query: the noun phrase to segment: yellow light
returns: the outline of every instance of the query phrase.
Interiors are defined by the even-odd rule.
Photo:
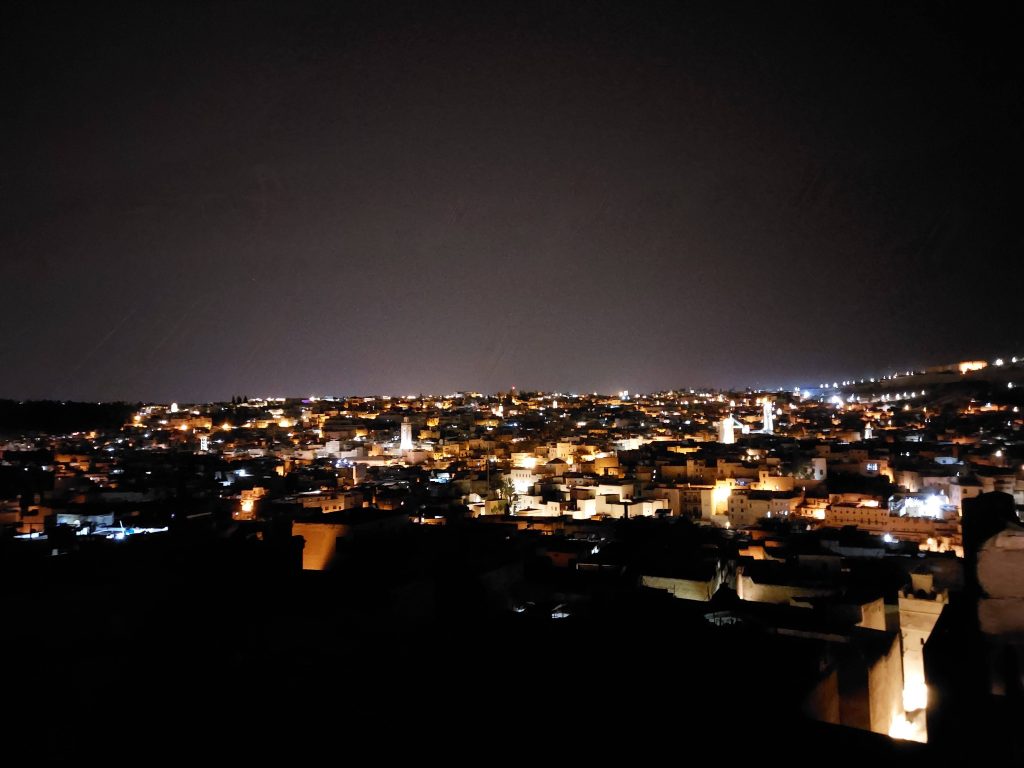
[[[926,708],[929,694],[927,685],[923,682],[909,682],[905,685],[903,694],[904,702],[904,708],[909,712]]]
[[[731,494],[731,491],[729,487],[725,485],[717,485],[712,492],[713,501],[716,505],[727,501]]]
[[[971,371],[983,370],[988,364],[984,361],[966,361],[961,363],[960,363],[958,367],[961,374],[965,374]]]
[[[927,742],[927,736],[922,726],[908,720],[904,713],[895,713],[892,718],[888,736],[892,738],[915,741],[924,743]]]
[[[254,508],[254,500],[250,499],[246,499],[241,501],[241,508],[242,512],[247,513],[251,513]]]

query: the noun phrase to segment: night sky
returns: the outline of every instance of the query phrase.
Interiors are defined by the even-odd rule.
[[[436,392],[519,389],[633,391],[699,385],[785,386],[973,357],[1024,352],[1021,179],[1024,163],[1020,10],[969,3],[656,3],[615,3],[166,3],[4,3],[0,12],[0,204],[0,397],[206,401],[233,396]]]

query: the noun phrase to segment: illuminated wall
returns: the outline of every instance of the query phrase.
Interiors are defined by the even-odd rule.
[[[330,566],[337,552],[338,539],[347,537],[350,533],[349,526],[337,523],[317,523],[295,522],[293,526],[293,535],[301,535],[305,541],[303,552],[303,570],[325,570]]]
[[[794,490],[795,484],[795,478],[791,475],[783,476],[771,475],[768,470],[760,470],[758,474],[758,481],[756,485],[756,490],[762,490],[778,492],[786,492]]]
[[[513,468],[508,476],[514,487],[516,494],[527,494],[532,493],[534,486],[540,478],[531,469],[523,468]]]
[[[859,723],[850,723],[844,718],[842,723],[868,729],[876,733],[888,735],[894,721],[903,718],[903,679],[899,637],[894,632],[891,647],[868,668],[868,721],[866,725]]]
[[[728,510],[728,503],[734,483],[728,480],[718,480],[715,483],[712,493],[712,503],[713,505],[712,514],[719,515],[727,514]]]
[[[958,364],[957,367],[960,373],[965,374],[972,371],[982,370],[988,366],[987,361],[965,361]]]
[[[707,581],[701,580],[645,575],[641,575],[641,585],[647,587],[666,591],[678,598],[705,602],[710,600],[717,591],[721,583],[720,573],[716,571],[715,575]]]
[[[737,570],[736,583],[737,594],[740,599],[755,602],[782,604],[789,604],[792,599],[800,597],[825,596],[836,594],[838,590],[832,587],[824,586],[803,586],[799,585],[759,583],[743,573],[743,569],[741,565]]]
[[[912,574],[914,589],[904,591],[899,597],[900,626],[903,642],[904,688],[904,707],[908,712],[924,708],[927,704],[927,691],[924,668],[923,649],[947,601],[945,591],[935,592],[932,587],[930,574],[926,575],[927,583],[921,583],[922,575]],[[919,589],[925,593],[925,597],[919,597],[914,593]]]
[[[412,425],[409,421],[408,417],[405,417],[400,428],[400,450],[410,450],[414,447],[412,435]]]

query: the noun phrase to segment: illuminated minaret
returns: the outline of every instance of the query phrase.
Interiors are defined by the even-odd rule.
[[[864,433],[864,440],[871,440],[873,436],[873,430],[872,425],[869,421],[865,426]]]
[[[774,423],[773,414],[773,403],[769,398],[765,398],[763,404],[763,433],[768,434],[773,434]]]
[[[179,409],[178,403],[174,402],[172,402],[170,408],[170,412],[172,413],[176,413],[180,410]]]
[[[401,433],[400,450],[413,450],[412,427],[409,417],[405,416],[401,425]]]
[[[719,443],[726,444],[732,444],[735,442],[734,435],[734,427],[732,414],[729,414],[719,422]]]
[[[200,451],[205,452],[209,450],[209,435],[200,435]]]

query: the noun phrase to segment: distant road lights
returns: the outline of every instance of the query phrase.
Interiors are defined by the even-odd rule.
[[[1002,358],[998,358],[994,361],[994,365],[998,366],[1002,366],[1004,365],[1004,361]]]

